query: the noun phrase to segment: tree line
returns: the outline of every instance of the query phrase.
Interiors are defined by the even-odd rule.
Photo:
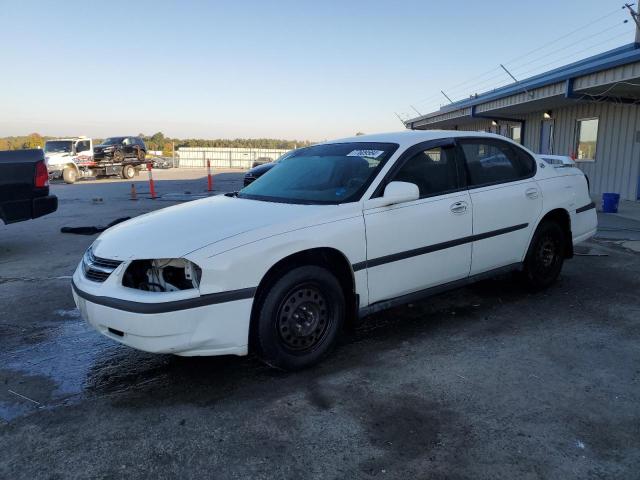
[[[160,131],[152,135],[138,134],[143,138],[148,150],[162,151],[164,155],[171,155],[174,145],[176,150],[181,147],[215,147],[248,148],[291,149],[311,145],[309,140],[289,140],[265,138],[207,139],[201,139],[195,138],[183,139],[167,137]],[[42,136],[38,132],[23,136],[10,136],[0,138],[0,150],[12,150],[30,148],[42,148],[47,140],[63,137]],[[98,144],[105,139],[93,137],[94,145]]]

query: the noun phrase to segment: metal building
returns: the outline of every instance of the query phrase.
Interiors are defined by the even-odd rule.
[[[248,169],[252,167],[255,161],[265,162],[274,160],[290,150],[284,149],[246,148],[216,147],[181,147],[176,151],[179,167],[185,167],[202,168],[206,167],[208,159],[213,168],[235,168]]]
[[[406,128],[415,129],[450,129],[490,131],[510,137],[537,153],[548,153],[573,156],[590,179],[591,193],[617,192],[626,200],[640,200],[640,43],[634,43],[593,56],[480,95],[445,106],[436,111],[405,121]]]

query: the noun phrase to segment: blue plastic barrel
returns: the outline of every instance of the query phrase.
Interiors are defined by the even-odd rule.
[[[620,194],[616,193],[603,193],[602,198],[603,202],[602,203],[602,211],[606,213],[618,213],[618,207],[620,198]]]

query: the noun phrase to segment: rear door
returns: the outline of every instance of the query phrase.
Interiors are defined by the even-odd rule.
[[[125,155],[125,156],[129,157],[134,156],[135,152],[134,147],[134,139],[131,137],[126,137],[123,141],[123,148]]]
[[[398,161],[374,196],[380,196],[388,182],[401,181],[417,184],[421,197],[414,201],[383,207],[364,208],[367,245],[367,268],[370,303],[393,298],[434,286],[468,277],[471,259],[471,245],[468,240],[472,232],[472,221],[470,197],[462,181],[462,165],[457,158],[459,154],[452,141],[444,142],[428,142],[412,147]]]
[[[526,252],[531,235],[542,209],[542,198],[540,189],[533,177],[536,171],[536,160],[524,150],[508,142],[490,138],[463,138],[458,141],[465,160],[467,180],[473,212],[473,234],[471,275],[477,274],[497,268],[521,262]]]

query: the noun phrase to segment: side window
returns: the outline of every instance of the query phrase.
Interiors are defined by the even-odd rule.
[[[462,140],[461,144],[465,157],[470,186],[477,186],[509,182],[530,176],[534,171],[535,167],[534,160],[524,152],[506,143],[492,140]]]
[[[76,149],[77,153],[85,152],[90,150],[90,141],[88,140],[80,140],[82,141],[78,141],[76,145]]]
[[[455,149],[452,147],[438,147],[422,151],[407,160],[397,173],[393,176],[392,181],[401,181],[413,183],[418,186],[421,197],[431,196],[448,192],[459,188],[460,184],[458,178],[455,156]]]

